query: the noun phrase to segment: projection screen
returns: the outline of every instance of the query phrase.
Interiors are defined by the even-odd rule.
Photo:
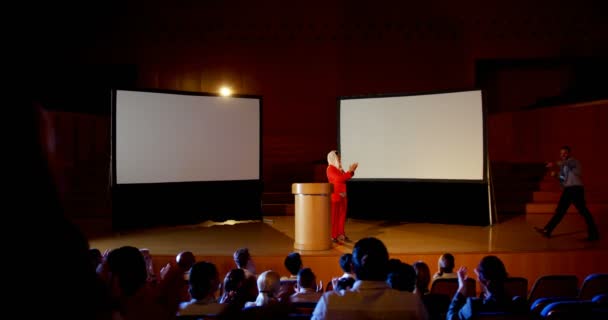
[[[358,162],[359,166],[354,179],[378,179],[484,181],[484,133],[482,99],[481,90],[455,92],[417,95],[362,98],[339,98],[339,144],[343,165],[346,169],[350,163]]]
[[[133,184],[187,182],[255,180],[260,180],[260,137],[261,97],[224,97],[187,94],[116,90],[114,100],[114,144],[115,184]]]

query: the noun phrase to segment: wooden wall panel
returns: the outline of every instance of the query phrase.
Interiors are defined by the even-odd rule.
[[[491,161],[504,162],[542,162],[558,160],[561,145],[569,145],[572,149],[572,155],[582,162],[584,181],[589,188],[596,189],[605,189],[608,176],[605,160],[608,155],[608,145],[605,139],[608,135],[608,100],[601,100],[590,103],[584,103],[566,106],[525,111],[504,113],[490,115],[487,120],[488,134],[488,147]]]

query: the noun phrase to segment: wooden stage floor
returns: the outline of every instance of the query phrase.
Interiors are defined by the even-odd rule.
[[[364,237],[377,237],[385,243],[391,256],[409,263],[422,260],[429,265],[433,274],[437,269],[437,259],[442,253],[449,252],[456,256],[456,266],[465,265],[472,269],[483,256],[491,254],[502,258],[511,276],[522,276],[530,279],[529,287],[538,276],[546,274],[577,274],[580,281],[588,274],[597,272],[608,273],[608,217],[601,215],[594,216],[600,229],[601,241],[585,242],[586,230],[582,217],[577,214],[568,214],[555,231],[551,239],[544,238],[534,230],[533,226],[543,226],[551,216],[539,214],[510,217],[493,226],[486,227],[421,223],[405,223],[382,221],[347,220],[345,231],[354,242],[335,245],[328,251],[302,251],[304,265],[312,268],[318,278],[326,281],[342,273],[337,262],[340,255],[351,251],[355,241]],[[206,222],[194,225],[179,226],[132,231],[101,237],[89,237],[90,246],[102,251],[126,245],[150,249],[157,269],[172,259],[180,251],[192,251],[198,259],[215,262],[222,274],[233,268],[232,253],[239,247],[249,247],[259,272],[270,269],[276,270],[282,274],[287,272],[283,266],[283,258],[293,250],[294,234],[294,216],[268,216],[262,221],[246,221]]]

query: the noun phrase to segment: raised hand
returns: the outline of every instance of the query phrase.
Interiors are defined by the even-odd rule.
[[[465,266],[461,266],[457,272],[459,286],[458,291],[461,292],[463,291],[461,290],[466,290],[466,284],[465,282],[468,277],[467,274],[467,269]]]
[[[358,163],[356,162],[352,164],[351,164],[348,171],[352,172],[354,173],[358,166]]]

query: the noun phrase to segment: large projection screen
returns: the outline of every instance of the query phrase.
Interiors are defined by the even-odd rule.
[[[355,174],[355,179],[384,179],[446,181],[484,181],[484,135],[482,95],[481,90],[415,95],[360,98],[339,98],[339,147],[345,169],[351,162],[358,162],[359,166]]]
[[[193,94],[116,90],[114,100],[114,164],[115,184],[139,184],[222,181],[260,180],[260,137],[261,99],[257,97],[224,97]]]

